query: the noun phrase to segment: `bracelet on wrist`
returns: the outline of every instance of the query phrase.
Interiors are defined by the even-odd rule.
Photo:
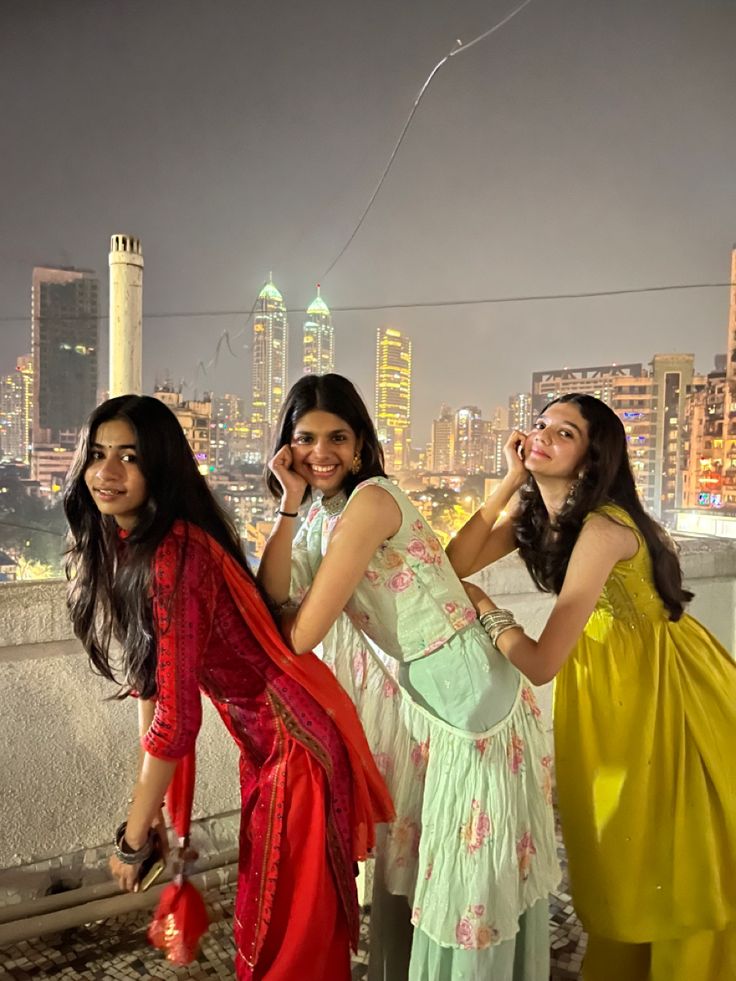
[[[288,512],[279,508],[276,513],[279,515],[290,518],[295,518],[299,516],[299,511],[293,512]]]
[[[479,616],[479,622],[488,635],[495,647],[498,638],[502,633],[515,627],[520,627],[511,611],[503,609],[498,609],[487,611]]]
[[[125,837],[125,833],[127,829],[127,821],[123,821],[119,826],[116,831],[114,839],[114,852],[119,861],[127,865],[136,865],[141,863],[151,856],[154,846],[154,839],[155,833],[150,828],[145,843],[138,849],[132,849]]]

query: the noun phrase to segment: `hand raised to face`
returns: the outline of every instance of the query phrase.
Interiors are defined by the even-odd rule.
[[[269,468],[280,484],[283,492],[281,505],[284,510],[297,510],[300,506],[308,485],[306,480],[293,470],[293,454],[289,445],[283,445],[269,462]]]

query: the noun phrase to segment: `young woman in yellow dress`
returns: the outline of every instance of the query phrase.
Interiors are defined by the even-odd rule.
[[[528,434],[513,433],[505,449],[509,471],[498,490],[461,530],[447,550],[458,575],[469,576],[516,548],[539,589],[557,594],[555,606],[537,642],[526,635],[509,611],[499,610],[481,590],[469,584],[467,588],[496,647],[536,685],[555,678],[554,721],[558,796],[574,904],[590,937],[582,974],[586,981],[722,981],[736,976],[736,664],[715,638],[683,609],[693,595],[683,588],[679,561],[668,534],[641,508],[630,467],[624,427],[611,408],[589,395],[569,394],[548,404]]]

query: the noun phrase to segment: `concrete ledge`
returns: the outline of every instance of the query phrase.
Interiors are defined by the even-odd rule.
[[[88,856],[81,865],[94,867],[93,852],[108,840],[125,811],[137,764],[136,707],[130,702],[108,701],[113,686],[92,673],[83,650],[72,635],[65,604],[66,584],[61,581],[5,584],[0,587],[0,763],[4,792],[0,799],[0,870],[17,870],[5,880],[7,895],[19,889],[22,868],[28,868],[28,884],[63,868],[62,856]],[[731,653],[736,647],[736,541],[688,538],[679,542],[687,584],[697,595],[689,611],[703,622]],[[204,698],[204,720],[198,744],[198,775],[194,812],[195,820],[240,811],[237,748],[209,701]],[[531,636],[539,636],[554,602],[554,596],[537,592],[518,557],[510,556],[474,577],[491,596],[512,609]],[[547,725],[551,727],[551,688],[546,686],[537,692]]]
[[[3,721],[0,740],[0,771],[5,792],[0,799],[0,869],[27,864],[97,846],[108,841],[127,809],[127,801],[134,782],[138,754],[137,711],[133,700],[109,701],[113,686],[92,673],[84,651],[76,641],[0,649],[0,717]],[[198,770],[194,809],[195,818],[240,810],[237,749],[214,708],[204,699],[203,725],[198,742]]]
[[[20,645],[46,643],[73,639],[74,635],[66,608],[66,583],[61,580],[45,580],[34,582],[3,583],[0,587],[0,648]]]

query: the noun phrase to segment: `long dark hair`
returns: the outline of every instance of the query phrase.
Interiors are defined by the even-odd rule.
[[[587,514],[606,503],[616,503],[630,515],[645,541],[651,557],[655,586],[672,620],[677,621],[684,613],[684,606],[694,595],[683,588],[681,567],[672,541],[663,528],[646,513],[639,499],[629,461],[625,431],[621,420],[604,402],[590,395],[570,393],[553,400],[542,410],[542,415],[554,403],[574,403],[588,424],[589,445],[582,473],[572,494],[551,524],[537,484],[531,475],[522,489],[520,510],[515,520],[515,535],[520,555],[536,585],[544,591],[559,593],[563,584],[571,554]]]
[[[178,518],[196,525],[212,537],[243,566],[247,568],[235,528],[211,492],[198,468],[179,422],[173,412],[157,398],[127,394],[107,401],[94,410],[81,433],[75,456],[64,486],[63,503],[70,530],[64,569],[69,580],[68,605],[75,634],[83,644],[95,669],[103,676],[121,684],[120,698],[134,690],[147,699],[156,692],[156,650],[150,592],[151,564],[157,548]],[[100,513],[83,479],[91,459],[90,446],[100,425],[113,420],[125,420],[135,433],[137,463],[146,482],[147,498],[122,549],[115,519]],[[114,637],[122,648],[122,681],[118,681],[111,659],[110,642]]]
[[[357,474],[349,474],[343,487],[348,496],[360,482],[370,477],[385,476],[383,451],[374,426],[364,402],[351,381],[336,373],[321,375],[305,375],[292,386],[281,409],[277,423],[270,458],[274,456],[280,448],[291,443],[295,427],[301,417],[310,411],[319,410],[336,415],[347,423],[361,443],[361,467]],[[270,492],[276,500],[282,496],[282,488],[275,476],[266,467],[265,478]],[[305,500],[310,496],[310,490],[306,489]]]

